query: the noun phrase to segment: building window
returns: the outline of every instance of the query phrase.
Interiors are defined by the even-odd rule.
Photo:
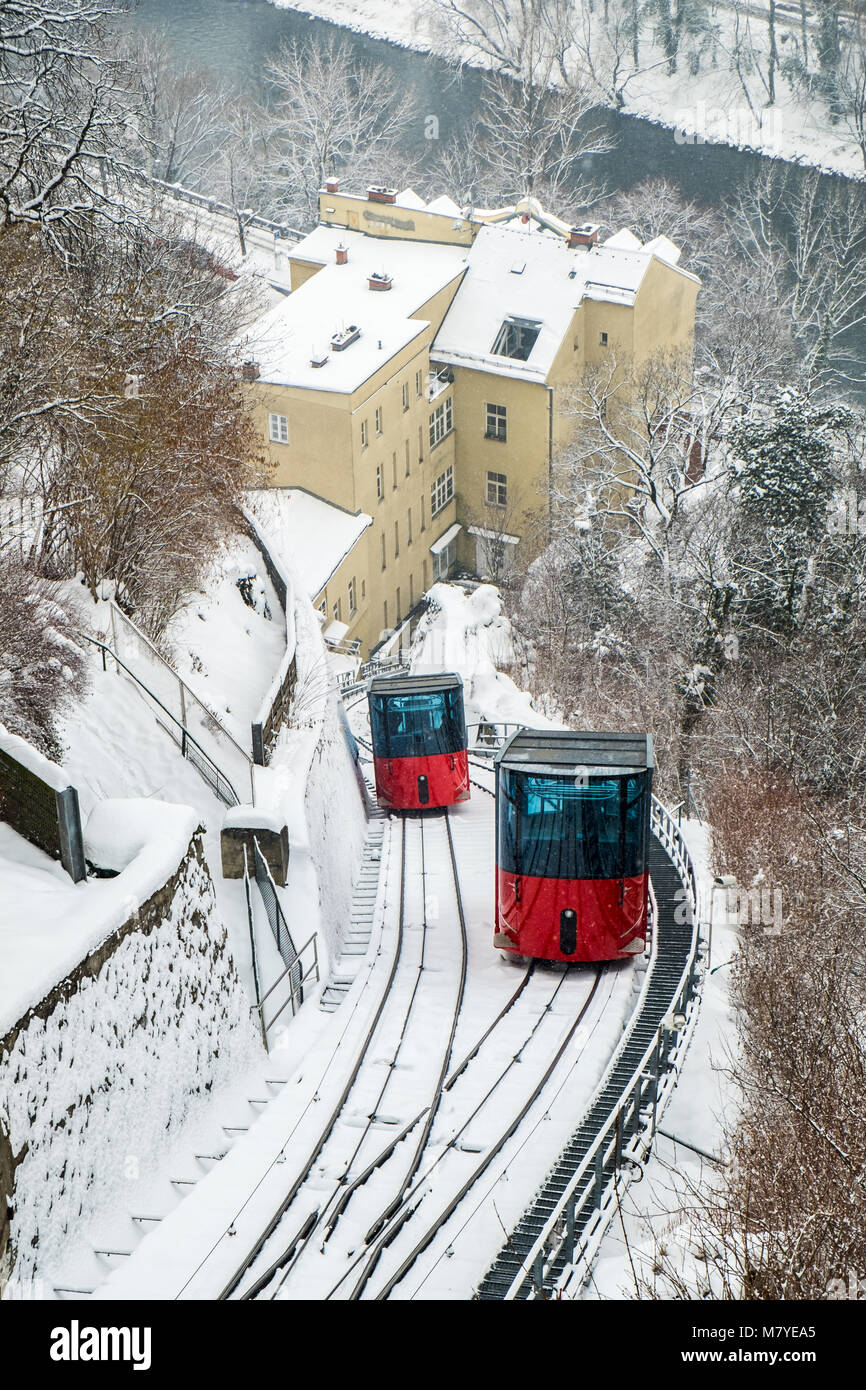
[[[339,599],[333,603],[333,618],[335,622],[341,622],[341,603]]]
[[[318,612],[324,617],[326,616],[327,606],[326,600],[324,597],[318,606]]]
[[[600,332],[599,341],[601,346],[608,346],[608,336],[607,332],[602,331],[604,332]]]
[[[385,539],[384,530],[381,536],[381,565],[383,571],[386,567],[386,539]]]
[[[383,604],[383,625],[386,630],[388,629],[388,604],[386,599]]]
[[[423,430],[422,426],[419,426],[418,431],[418,457],[419,465],[423,460]]]
[[[487,478],[486,499],[488,504],[503,507],[507,506],[507,476],[499,473],[488,471]]]
[[[399,625],[401,621],[401,603],[400,588],[398,587],[396,591],[396,624]]]
[[[424,591],[426,591],[428,584],[428,563],[425,557],[422,563],[422,582]]]
[[[368,444],[368,428],[367,421],[365,420],[361,422],[361,443],[362,449],[366,448]]]
[[[392,454],[392,483],[393,489],[396,489],[398,485],[397,478],[397,455],[395,450]]]
[[[502,324],[492,347],[492,353],[525,362],[529,357],[539,335],[542,326],[540,322],[509,316]]]
[[[353,577],[348,584],[348,590],[349,612],[350,616],[356,612],[356,593],[355,580]]]
[[[382,407],[377,407],[375,413],[375,426],[377,435],[381,435],[383,431],[382,426]]]
[[[453,414],[452,399],[450,395],[430,416],[429,423],[429,438],[431,451],[453,428]]]
[[[414,605],[414,575],[410,573],[409,580],[409,604],[410,612]]]
[[[405,441],[405,475],[408,477],[410,473],[410,443],[408,437]]]
[[[412,511],[409,507],[407,514],[407,545],[411,545],[413,537],[412,534]]]
[[[426,529],[425,514],[425,499],[423,493],[420,499],[420,529],[422,533]]]
[[[361,598],[363,602],[366,596],[366,584],[364,579],[362,579],[361,586]]]
[[[456,562],[456,537],[441,550],[433,556],[433,572],[434,580],[443,579],[447,577]]]
[[[272,413],[269,416],[269,441],[287,445],[289,439],[288,432],[288,421],[286,416]]]
[[[453,496],[453,466],[449,466],[436,480],[431,487],[431,516],[437,515],[451,500]]]
[[[377,465],[376,476],[377,498],[381,502],[384,497],[383,472],[383,465]]]
[[[394,535],[395,551],[394,549],[395,558],[399,556],[399,523],[395,519],[394,526]]]
[[[409,410],[409,390],[408,383],[404,383],[402,387],[402,404],[404,413]]]
[[[502,442],[506,442],[506,407],[489,403],[486,407],[486,438],[494,439]]]
[[[415,374],[415,383],[416,397],[420,398],[422,394],[422,371],[418,370]]]

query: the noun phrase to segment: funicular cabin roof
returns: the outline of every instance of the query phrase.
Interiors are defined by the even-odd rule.
[[[459,673],[437,673],[428,675],[392,676],[376,676],[370,682],[369,693],[379,695],[392,695],[402,697],[409,695],[429,694],[447,690],[462,689],[463,683]]]
[[[539,730],[524,728],[512,735],[495,757],[495,765],[528,772],[562,776],[579,771],[594,776],[619,775],[652,769],[654,765],[652,736],[647,734],[598,732],[579,732],[567,730]]]

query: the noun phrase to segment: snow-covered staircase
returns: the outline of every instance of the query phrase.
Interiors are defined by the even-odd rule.
[[[362,857],[360,874],[354,886],[350,924],[344,940],[342,950],[331,977],[320,998],[320,1009],[332,1013],[339,1007],[348,993],[361,962],[367,953],[371,939],[376,901],[378,894],[379,878],[385,822],[384,815],[380,815],[370,826]]]

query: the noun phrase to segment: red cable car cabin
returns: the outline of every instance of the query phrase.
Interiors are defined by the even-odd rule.
[[[653,752],[651,736],[620,733],[584,733],[523,729],[511,737],[496,756],[496,918],[494,946],[514,956],[565,962],[599,961],[624,958],[643,952],[647,933],[648,860]]]
[[[373,678],[369,690],[369,706],[377,798],[381,807],[402,810],[422,809],[446,806],[470,798],[462,679],[456,674],[435,675]]]

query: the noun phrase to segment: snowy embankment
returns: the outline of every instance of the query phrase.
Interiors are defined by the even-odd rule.
[[[513,665],[516,657],[512,627],[504,615],[501,596],[496,586],[481,584],[469,592],[454,584],[437,583],[428,591],[430,606],[419,624],[412,647],[412,671],[454,671],[463,678],[467,725],[483,722],[498,724],[515,723],[537,728],[563,727],[536,710],[528,693],[520,689],[501,668]]]
[[[28,1248],[5,1295],[52,1297],[51,1285],[97,1287],[108,1270],[93,1248],[131,1250],[146,1231],[129,1213],[169,1213],[201,1175],[201,1154],[218,1154],[259,1115],[261,1101],[303,1052],[304,1014],[279,1039],[269,1060],[249,1019],[254,990],[244,884],[220,876],[220,832],[227,811],[158,722],[136,685],[92,650],[90,689],[60,732],[66,751],[56,779],[79,790],[89,858],[121,876],[73,885],[60,867],[5,826],[0,828],[0,878],[9,951],[19,966],[0,981],[3,1017],[11,1027],[29,1005],[52,1004],[6,1048],[0,1082],[22,1100],[0,1129],[0,1175],[4,1180],[27,1143],[27,1164],[18,1171],[16,1219]],[[324,968],[348,917],[352,878],[364,836],[365,819],[352,764],[329,689],[319,628],[302,588],[296,601],[289,567],[289,629],[259,553],[247,537],[237,537],[220,557],[201,594],[193,595],[169,628],[163,645],[179,673],[244,746],[249,746],[250,726],[297,631],[299,728],[282,732],[269,767],[255,770],[262,822],[288,824],[292,844],[289,884],[279,895],[297,945],[318,930]],[[149,688],[176,699],[178,683],[153,651],[127,631],[124,658]],[[284,969],[263,913],[257,913],[257,950],[262,990]],[[87,624],[110,635],[108,605],[91,606],[79,586],[72,586]],[[77,971],[82,982],[57,1007],[50,991]],[[205,828],[191,856],[183,857],[196,826]],[[104,943],[113,934],[122,938],[106,963]],[[74,1101],[72,1075],[80,1086],[80,1103]],[[153,898],[153,920],[140,907]]]
[[[669,74],[663,54],[654,52],[646,40],[640,73],[626,86],[622,114],[647,120],[671,130],[678,143],[719,143],[858,179],[865,179],[863,157],[852,134],[830,121],[825,103],[792,92],[782,77],[778,81],[778,101],[771,107],[765,106],[766,94],[759,76],[754,76],[748,101],[736,74],[725,67],[725,57],[734,47],[734,10],[722,8],[719,15],[722,56],[719,66],[692,74],[684,57],[676,74]],[[472,66],[486,66],[476,54],[465,48],[461,51],[443,27],[442,14],[427,0],[282,0],[270,0],[276,7],[291,9],[397,46]],[[757,24],[754,42],[763,62],[764,34]],[[602,59],[598,71],[606,70]]]
[[[87,855],[119,870],[116,878],[72,885],[57,865],[5,826],[0,827],[4,903],[21,949],[13,962],[14,996],[5,972],[0,1036],[0,1144],[1,1197],[9,1200],[11,1213],[5,1272],[23,1295],[36,1276],[49,1279],[98,1214],[124,1203],[132,1185],[161,1149],[233,1074],[250,1064],[259,1048],[215,904],[212,880],[202,855],[195,812],[156,801],[105,802],[90,815]]]

